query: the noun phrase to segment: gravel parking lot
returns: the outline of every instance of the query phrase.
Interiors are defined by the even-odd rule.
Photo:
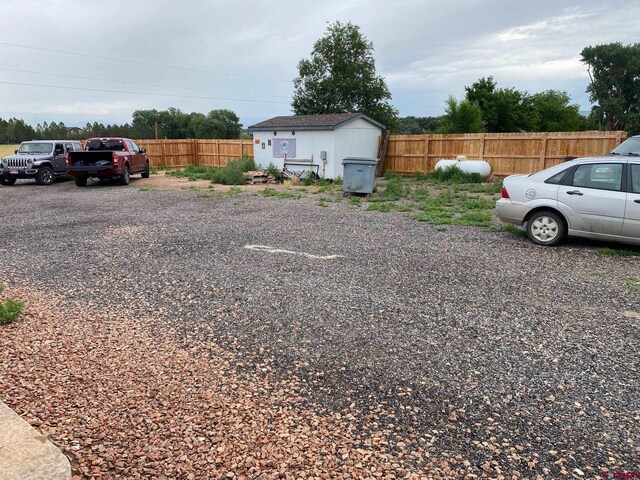
[[[77,475],[103,477],[232,475],[249,478],[301,475],[401,478],[407,476],[522,478],[604,478],[607,473],[640,470],[640,338],[640,293],[632,279],[640,276],[640,257],[599,256],[594,243],[569,241],[556,248],[537,247],[517,235],[473,227],[439,227],[415,221],[398,212],[368,212],[345,201],[319,206],[313,198],[291,199],[261,196],[257,187],[235,194],[185,189],[193,183],[152,177],[153,184],[134,179],[128,187],[95,185],[82,189],[67,181],[45,189],[27,181],[0,190],[0,282],[27,300],[30,312],[22,323],[0,330],[0,397],[44,431],[72,458]],[[118,388],[101,377],[138,375],[150,399],[164,389],[162,375],[144,370],[157,359],[172,363],[170,343],[180,349],[182,369],[173,379],[189,378],[194,404],[179,411],[185,426],[207,408],[202,391],[211,382],[220,391],[237,388],[244,393],[232,412],[260,386],[262,402],[284,404],[291,399],[302,424],[332,418],[303,462],[286,466],[263,465],[256,471],[224,454],[207,469],[205,449],[183,447],[186,458],[169,456],[164,444],[153,465],[133,470],[108,459],[108,450],[127,441],[104,440],[98,433],[126,428],[107,418],[117,412],[127,417],[152,416],[148,398],[135,397],[136,380],[112,393],[103,391],[72,406],[70,388]],[[162,443],[146,423],[134,423],[139,444]],[[370,454],[351,463],[343,456],[363,448]],[[346,451],[317,453],[331,440]],[[127,355],[145,365],[123,372]],[[63,426],[69,417],[84,422],[82,429]],[[205,365],[227,365],[224,375],[205,369]],[[129,399],[106,409],[104,397]],[[251,446],[243,456],[260,457]],[[110,359],[112,370],[99,361],[101,357]],[[235,448],[233,438],[224,437],[229,449]],[[43,402],[41,394],[58,400]]]

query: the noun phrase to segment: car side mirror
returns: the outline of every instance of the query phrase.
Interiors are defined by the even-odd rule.
[[[14,154],[17,154],[18,152],[17,148],[15,151],[14,149]]]
[[[144,148],[140,148],[139,151],[139,153],[144,154],[146,154],[146,149]]]

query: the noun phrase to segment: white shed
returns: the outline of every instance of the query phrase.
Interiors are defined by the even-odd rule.
[[[285,168],[292,172],[313,171],[323,178],[332,179],[343,176],[342,159],[350,157],[377,158],[380,139],[385,126],[361,113],[279,116],[248,127],[253,132],[254,146],[254,157],[256,164],[266,168],[271,162],[281,169]]]

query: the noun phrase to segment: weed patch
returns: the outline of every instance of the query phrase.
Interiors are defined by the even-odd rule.
[[[631,250],[625,249],[621,249],[605,247],[606,248],[599,248],[597,251],[598,254],[604,256],[621,256],[625,257],[640,256],[640,251]]]
[[[247,183],[244,172],[256,170],[256,166],[252,157],[243,157],[243,158],[229,161],[226,166],[222,168],[190,165],[183,169],[171,170],[166,174],[177,177],[185,177],[192,181],[199,179],[204,180],[208,180],[214,183],[229,185],[239,185]]]
[[[13,323],[17,320],[24,307],[24,303],[20,301],[12,299],[8,299],[3,302],[0,302],[0,325]],[[0,293],[3,293],[4,287],[0,284]]]
[[[268,197],[273,197],[286,199],[299,198],[302,196],[297,193],[289,191],[283,190],[278,190],[271,188],[267,188],[262,191],[262,195]]]

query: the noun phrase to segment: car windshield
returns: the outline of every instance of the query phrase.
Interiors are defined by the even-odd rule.
[[[21,144],[18,151],[19,153],[36,154],[50,154],[53,150],[53,143],[43,143],[37,142],[39,143],[25,143]]]
[[[92,140],[87,142],[86,149],[88,151],[111,150],[121,151],[125,149],[121,140]]]
[[[633,156],[640,155],[640,138],[636,137],[632,137],[626,140],[611,152],[612,154],[621,155],[631,155]]]

